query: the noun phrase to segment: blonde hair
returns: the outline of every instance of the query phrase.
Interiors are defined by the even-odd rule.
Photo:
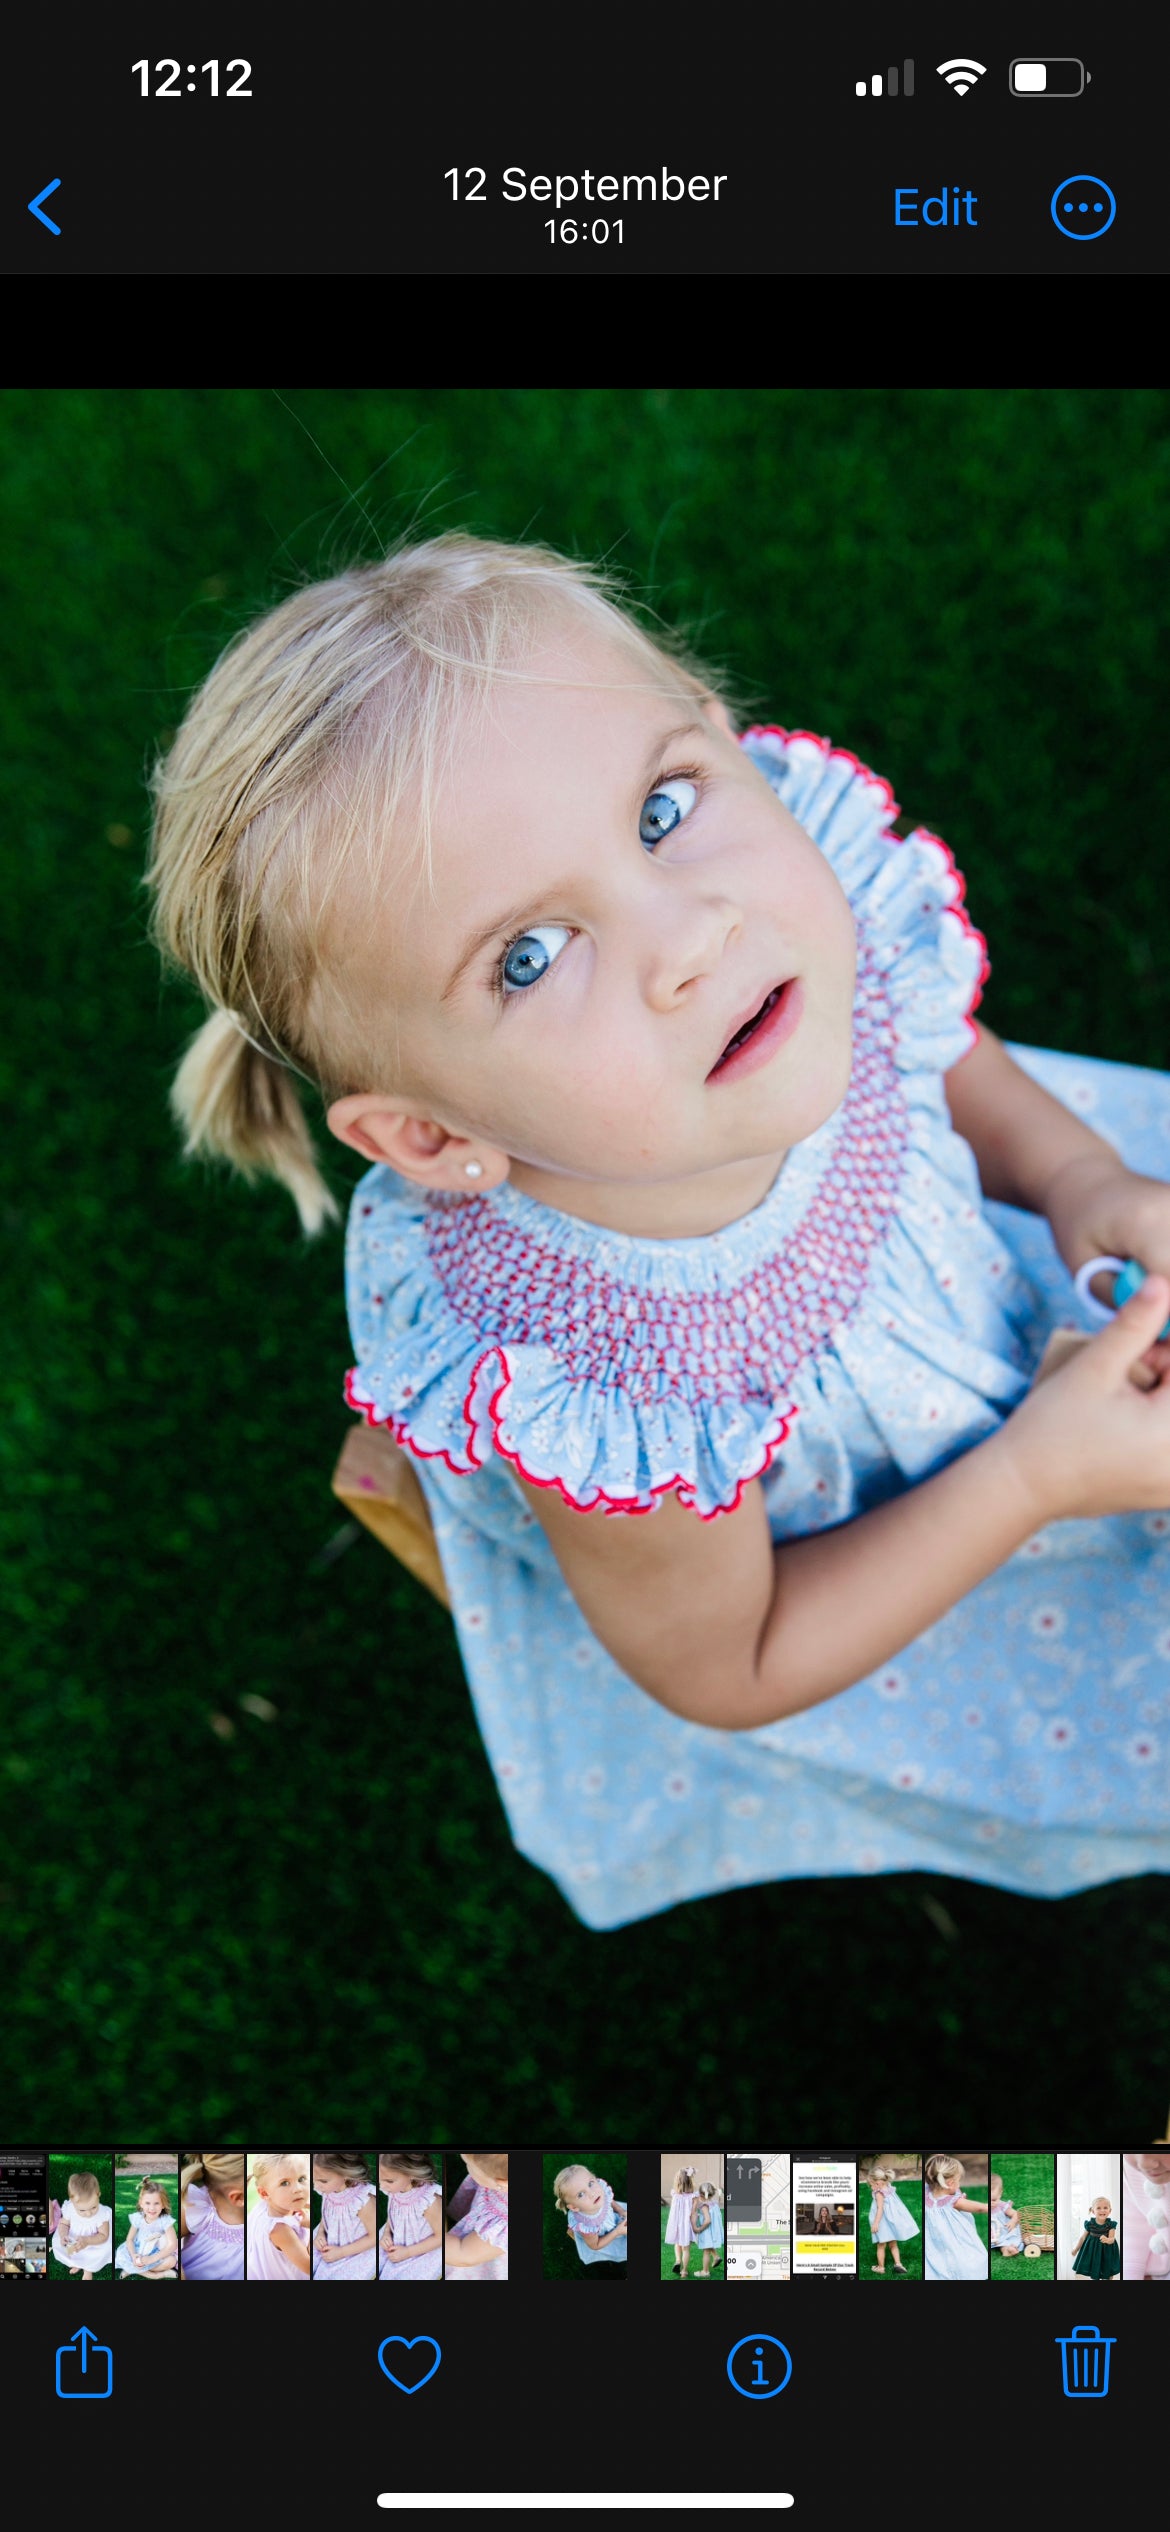
[[[347,2188],[370,2183],[371,2177],[366,2156],[362,2153],[349,2149],[327,2150],[323,2149],[313,2155],[313,2168],[314,2186],[321,2188],[317,2178],[318,2165],[343,2179]]]
[[[410,2179],[412,2188],[436,2182],[433,2156],[426,2149],[381,2149],[378,2154],[379,2176],[385,2167],[400,2172]]]
[[[716,2183],[709,2181],[698,2184],[697,2194],[707,2200],[718,2200],[721,2194]]]
[[[871,2184],[876,2181],[893,2180],[894,2174],[886,2167],[876,2163],[871,2165],[868,2172],[865,2176]]]
[[[676,2173],[672,2185],[672,2195],[683,2194],[693,2194],[695,2181],[695,2167],[680,2167]]]
[[[555,2177],[553,2186],[555,2202],[568,2217],[572,2211],[567,2200],[565,2193],[568,2184],[580,2177],[587,2179],[597,2178],[585,2166],[575,2163],[563,2168]]]
[[[160,2182],[146,2177],[141,2183],[136,2204],[141,2208],[145,2195],[152,2194],[159,2198],[163,2210],[169,2217],[171,2213],[171,2201],[167,2190]]]
[[[1002,2195],[1003,2185],[1002,2176],[996,2172],[989,2172],[989,2193],[997,2189]]]
[[[508,2178],[508,2152],[468,2150],[463,2151],[463,2159],[478,2164],[487,2175],[489,2182],[504,2183]]]
[[[249,2156],[247,2177],[259,2194],[265,2183],[272,2181],[284,2167],[301,2158],[293,2151],[269,2151]]]
[[[183,2166],[180,2188],[181,2207],[185,2209],[188,2187],[194,2183],[207,2188],[213,2195],[218,2192],[225,2193],[246,2183],[245,2154],[220,2151],[197,2153]]]
[[[355,862],[364,881],[363,920],[385,890],[385,843],[405,808],[430,871],[432,804],[473,708],[482,714],[493,682],[518,678],[545,617],[567,611],[635,656],[667,692],[717,693],[717,680],[666,625],[644,631],[614,575],[539,544],[507,544],[452,531],[304,587],[236,634],[192,699],[168,754],[150,773],[154,829],[142,885],[152,893],[149,934],[165,966],[189,972],[211,1009],[186,1051],[169,1094],[186,1157],[222,1158],[248,1180],[267,1174],[288,1188],[309,1238],[340,1211],[320,1171],[294,1075],[318,1089],[326,1105],[351,1091],[391,1086],[386,1058],[345,991],[345,956],[328,927]]]
[[[934,2187],[941,2181],[944,2185],[949,2175],[956,2175],[960,2182],[964,2174],[964,2167],[961,2161],[953,2155],[945,2154],[934,2154],[928,2160],[925,2167],[927,2181]]]
[[[80,2171],[70,2174],[67,2185],[67,2195],[74,2204],[80,2207],[90,2206],[100,2203],[101,2195],[100,2182],[97,2175],[88,2171]]]

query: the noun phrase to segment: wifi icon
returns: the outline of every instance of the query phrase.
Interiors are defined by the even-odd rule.
[[[985,73],[987,67],[971,59],[957,58],[937,66],[938,72],[957,95],[965,95]]]

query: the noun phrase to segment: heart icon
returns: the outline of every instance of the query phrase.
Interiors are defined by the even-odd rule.
[[[433,2337],[425,2336],[409,2339],[399,2336],[391,2336],[383,2340],[377,2349],[377,2361],[384,2374],[402,2392],[412,2394],[428,2382],[436,2372],[441,2360],[441,2347]],[[432,2363],[414,2380],[404,2380],[387,2360],[386,2351],[391,2347],[404,2349],[408,2354],[418,2347],[433,2351]]]

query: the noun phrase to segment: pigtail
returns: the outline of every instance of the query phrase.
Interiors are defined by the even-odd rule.
[[[279,1181],[293,1197],[306,1236],[314,1237],[328,1220],[340,1220],[339,1208],[320,1171],[293,1074],[281,1056],[267,1053],[231,1011],[216,1009],[191,1041],[169,1092],[171,1112],[182,1133],[184,1157],[225,1160],[249,1183],[264,1175]]]

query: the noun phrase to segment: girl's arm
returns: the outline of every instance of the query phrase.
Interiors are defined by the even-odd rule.
[[[1102,2238],[1105,2242],[1110,2243],[1114,2242],[1116,2238],[1116,2225],[1111,2223],[1106,2229]]]
[[[453,2268],[481,2264],[503,2257],[503,2245],[486,2242],[476,2234],[460,2236],[448,2231],[445,2242],[446,2265]]]
[[[269,2238],[279,2251],[304,2275],[310,2274],[310,2260],[308,2250],[298,2234],[290,2227],[282,2223],[273,2226]]]
[[[1084,2229],[1075,2245],[1071,2256],[1075,2260],[1086,2239],[1086,2234]]]
[[[585,1621],[628,1676],[672,1712],[719,1729],[748,1730],[801,1712],[859,1681],[916,1639],[1050,1520],[1090,1513],[1163,1508],[1170,1500],[1170,1378],[1144,1391],[1129,1376],[1168,1313],[1170,1286],[1152,1274],[1111,1323],[1032,1390],[999,1430],[905,1492],[837,1527],[773,1547],[760,1480],[748,1484],[737,1510],[703,1521],[668,1494],[649,1517],[625,1518],[575,1510],[555,1489],[516,1479],[546,1533]]]
[[[322,2257],[332,2260],[337,2260],[364,2255],[368,2251],[375,2236],[376,2216],[373,2211],[374,2201],[367,2201],[362,2209],[363,2233],[350,2244],[333,2246],[323,2251]]]
[[[958,2211],[989,2215],[989,2207],[987,2202],[982,2202],[971,2200],[961,2192],[956,2194],[954,2204]]]
[[[994,1033],[976,1021],[977,1045],[943,1077],[952,1123],[974,1151],[985,1198],[1044,1214],[1057,1177],[1066,1167],[1086,1164],[1115,1171],[1120,1166],[1118,1152],[1064,1105],[1021,1070]]]

